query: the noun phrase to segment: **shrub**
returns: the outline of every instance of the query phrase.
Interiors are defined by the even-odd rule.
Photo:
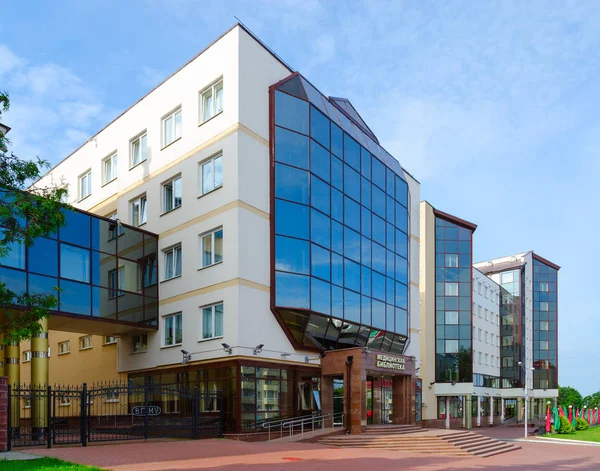
[[[576,421],[576,423],[575,430],[580,431],[589,429],[589,424],[585,419],[581,418],[577,418]]]
[[[573,429],[571,424],[567,418],[561,415],[560,420],[560,428],[558,431],[559,434],[568,434],[572,433]]]

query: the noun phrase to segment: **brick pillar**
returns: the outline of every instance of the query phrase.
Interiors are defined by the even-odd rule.
[[[0,376],[0,452],[4,452],[8,450],[8,379],[6,376]],[[19,413],[19,409],[17,409],[17,414]]]
[[[373,423],[374,425],[378,425],[382,424],[382,380],[374,380],[372,390],[372,401]]]
[[[415,405],[416,383],[411,376],[395,375],[392,380],[392,415],[394,424],[416,424],[416,407]]]
[[[333,377],[321,377],[321,398],[322,414],[333,414],[334,410],[333,397]],[[329,420],[325,421],[326,426],[329,426]],[[331,420],[331,425],[333,428],[333,417]]]
[[[360,360],[355,359],[351,366],[351,378],[349,383],[345,375],[344,385],[348,384],[351,392],[351,399],[349,415],[350,415],[350,422],[349,427],[352,435],[361,434],[363,430],[363,420],[366,425],[366,372],[361,371]]]

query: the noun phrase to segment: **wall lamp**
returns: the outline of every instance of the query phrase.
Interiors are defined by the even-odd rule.
[[[222,343],[221,345],[223,346],[224,352],[229,353],[227,354],[232,354],[232,347],[230,345],[226,343]]]
[[[287,352],[282,352],[281,355],[283,357],[287,357],[291,356],[291,354]]]
[[[191,361],[191,354],[187,351],[182,349],[181,352],[183,356],[182,360],[182,364],[186,364],[189,361]]]
[[[253,353],[255,355],[257,355],[261,353],[264,346],[264,344],[259,344],[254,348]]]

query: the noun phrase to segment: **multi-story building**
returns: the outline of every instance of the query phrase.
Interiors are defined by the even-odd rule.
[[[421,374],[423,382],[423,418],[426,423],[451,426],[487,425],[513,418],[523,418],[522,403],[524,396],[530,401],[529,417],[543,415],[545,400],[557,398],[557,355],[556,351],[557,299],[557,272],[559,267],[531,252],[474,264],[472,260],[472,241],[476,225],[436,209],[427,202],[421,202],[421,209]]]
[[[274,417],[306,414],[333,405],[333,381],[350,377],[337,369],[338,350],[355,349],[344,360],[361,371],[351,378],[386,379],[402,375],[402,385],[394,388],[394,404],[409,408],[393,412],[396,419],[414,423],[415,358],[420,354],[418,294],[419,246],[419,184],[385,149],[349,101],[325,96],[243,27],[238,24],[114,120],[54,168],[38,184],[65,182],[69,185],[69,201],[74,207],[112,219],[116,242],[122,238],[120,229],[132,226],[158,235],[158,250],[130,254],[138,268],[130,267],[125,258],[105,261],[112,267],[97,284],[112,295],[123,318],[145,322],[145,329],[110,329],[121,321],[106,312],[95,312],[88,298],[79,300],[78,310],[115,321],[86,325],[86,333],[118,336],[118,369],[132,383],[178,384],[206,391],[224,390],[226,426],[229,431],[252,430],[257,422]],[[158,297],[158,316],[146,322],[132,306],[123,312],[120,301],[135,302],[141,292],[150,291]],[[351,418],[353,434],[367,421],[366,403],[358,417]],[[369,356],[368,350],[387,355],[384,359]],[[365,395],[352,385],[351,394]]]

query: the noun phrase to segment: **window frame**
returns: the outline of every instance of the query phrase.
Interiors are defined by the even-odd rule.
[[[117,343],[117,336],[105,336],[107,335],[103,336],[103,345],[113,345]],[[108,341],[106,340],[110,338],[115,340]]]
[[[118,153],[119,152],[115,151],[109,155],[102,160],[102,186],[107,185],[114,181],[118,178]],[[111,165],[110,166],[110,174],[109,176],[106,170],[107,164]]]
[[[217,159],[221,159],[221,173],[223,176],[224,164],[223,153],[222,151],[200,162],[199,161],[200,173],[200,197],[210,193],[218,189],[223,187],[224,178],[223,177],[219,185],[215,185],[215,162]],[[212,172],[212,189],[205,191],[204,186],[204,166],[210,163],[211,164]]]
[[[211,340],[220,339],[224,337],[224,316],[225,312],[224,307],[224,301],[220,301],[218,302],[202,306],[200,306],[201,315],[200,318],[200,337],[199,342],[207,341]],[[204,310],[211,308],[211,320],[212,336],[208,337],[204,337]],[[221,331],[221,335],[216,335],[217,330],[216,327],[216,321],[215,308],[218,306],[222,306]]]
[[[130,201],[130,208],[131,222],[134,227],[140,227],[147,223],[147,207],[148,203],[147,200],[147,196],[144,192],[144,194],[137,197],[131,200]],[[136,204],[140,205],[139,206],[138,214],[141,215],[146,216],[142,222],[141,219],[138,215],[138,225],[135,220],[135,214],[134,209]],[[144,204],[143,206],[144,210],[142,210],[142,200],[144,200]]]
[[[129,143],[129,171],[141,164],[147,160],[148,142],[148,134],[146,129],[132,138]],[[140,156],[141,160],[139,162],[135,162],[134,155],[134,145],[139,141]],[[142,139],[145,138],[146,147],[145,156],[143,159],[142,157],[144,154],[142,144]]]
[[[182,180],[182,175],[178,174],[162,183],[161,188],[162,214],[164,215],[177,209],[181,208],[182,204],[183,195]],[[174,182],[179,181],[180,194],[179,201],[179,205],[175,206],[176,198],[174,188]],[[167,202],[166,193],[168,185],[171,185],[171,207],[167,210]]]
[[[224,97],[224,90],[223,75],[199,91],[199,126],[219,115],[224,111],[223,98],[221,102],[221,109],[217,111],[217,102],[216,98],[218,89],[222,90],[222,98]],[[210,117],[205,116],[205,98],[209,93],[212,100]]]
[[[93,348],[92,335],[90,334],[91,335],[87,335],[79,337],[79,350],[88,350],[92,348]],[[82,341],[86,340],[84,339],[89,339],[89,346],[82,347]]]
[[[203,269],[223,263],[224,259],[224,230],[223,225],[219,227],[203,233],[199,235],[200,241],[200,269]],[[211,237],[211,263],[204,265],[204,239],[210,235]],[[220,261],[215,261],[215,233],[221,232],[222,248],[222,252]]]
[[[125,265],[121,265],[116,268],[108,271],[109,297],[109,299],[115,299],[118,297],[125,295],[124,289],[125,273]],[[116,276],[116,283],[114,288],[112,282],[112,275]]]
[[[173,279],[178,278],[182,276],[182,267],[183,263],[182,250],[182,244],[178,243],[167,248],[163,249],[163,268],[164,266],[163,275],[163,281],[167,281]],[[167,261],[166,263],[167,254],[173,251],[172,268],[171,266],[173,275],[167,278]],[[181,259],[180,268],[180,273],[176,275],[176,270],[177,264],[175,251],[179,249]]]
[[[58,343],[58,356],[68,354],[70,353],[70,340],[66,340],[68,341],[63,341]],[[67,346],[67,350],[65,351],[60,351],[62,350],[61,346],[63,345],[65,345]]]
[[[78,180],[78,202],[82,201],[92,195],[92,171],[93,170],[89,169],[79,175]],[[83,186],[84,179],[87,183],[87,191],[88,191],[85,195],[83,194],[84,184]]]
[[[163,321],[163,331],[164,333],[162,337],[162,348],[168,348],[177,346],[181,346],[183,342],[183,324],[182,311],[181,311],[163,316],[162,323]],[[181,325],[181,342],[176,342],[176,330],[177,317],[179,317]],[[169,334],[167,324],[167,319],[173,319],[170,329],[170,333],[172,341],[171,343],[167,343],[167,337]]]
[[[183,106],[179,105],[161,118],[161,150],[167,147],[182,138],[183,126],[182,111],[182,107]],[[169,119],[172,119],[172,126],[171,130],[172,136],[172,141],[166,142],[167,133],[166,132],[166,124]],[[178,137],[176,134],[176,117],[179,113],[180,117],[180,134]]]
[[[23,351],[22,355],[23,357],[22,359],[23,363],[25,363],[30,362],[32,357],[31,350],[25,350],[27,351]]]
[[[131,337],[131,348],[132,354],[146,353],[148,350],[148,338],[147,333],[140,333],[138,334],[132,334]],[[146,347],[138,350],[137,351],[135,347],[136,343],[136,338],[138,338],[143,339],[145,336],[145,342],[140,342],[140,346],[144,346]]]

